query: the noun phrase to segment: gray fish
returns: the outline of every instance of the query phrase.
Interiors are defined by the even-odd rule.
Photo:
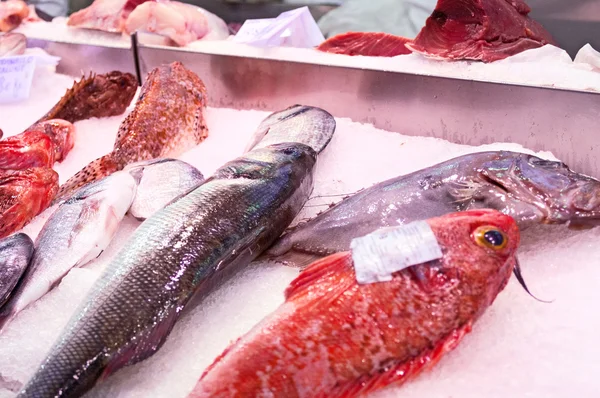
[[[157,211],[163,208],[174,199],[183,194],[198,186],[205,181],[202,173],[191,165],[183,161],[175,159],[158,159],[154,160],[139,162],[128,166],[123,170],[129,172],[133,175],[137,175],[140,181],[135,197],[129,211],[131,215],[140,220],[144,220],[148,218]]]
[[[309,146],[319,153],[327,146],[331,139],[336,126],[335,120],[332,115],[322,109],[314,107],[301,105],[294,105],[284,110],[273,113],[263,120],[254,134],[251,141],[245,150],[248,151],[254,149],[263,148],[274,144],[286,142],[298,142]],[[305,134],[310,131],[312,134]]]
[[[0,57],[7,56],[12,56],[21,55],[25,53],[27,40],[24,34],[16,33],[11,33],[13,32],[0,35]]]
[[[303,207],[313,189],[313,175],[317,154],[311,147],[297,143],[283,143],[252,151],[226,164],[200,186],[178,199],[143,222],[111,263],[42,365],[20,393],[18,397],[79,397],[93,387],[95,383],[123,367],[144,360],[161,347],[185,307],[193,296],[204,297],[210,288],[251,262],[281,234]]]
[[[28,266],[34,251],[34,246],[30,237],[23,233],[18,233],[0,240],[0,308],[7,301],[18,282]]]
[[[36,301],[58,284],[71,268],[83,266],[97,257],[109,244],[116,232],[135,195],[136,181],[128,172],[118,172],[110,176],[87,185],[75,192],[72,197],[60,204],[44,225],[35,242],[35,251],[30,265],[17,288],[10,299],[0,310],[0,330],[18,313],[32,303]]]
[[[348,250],[352,239],[372,232],[382,227],[397,225],[440,216],[451,212],[482,208],[495,209],[514,217],[521,229],[537,223],[568,224],[572,227],[587,227],[600,224],[600,182],[590,177],[573,172],[564,163],[544,160],[527,154],[500,151],[477,153],[462,156],[419,171],[382,182],[353,195],[309,221],[292,228],[271,248],[265,253],[265,258],[297,266],[301,266],[332,253]]]

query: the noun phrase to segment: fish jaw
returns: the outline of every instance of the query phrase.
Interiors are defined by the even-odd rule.
[[[5,304],[29,264],[34,250],[34,246],[32,241],[25,233],[18,233],[1,240],[0,241],[0,309]]]
[[[441,259],[413,266],[394,273],[391,281],[361,285],[356,281],[351,252],[337,253],[311,264],[286,289],[286,300],[284,304],[226,350],[205,372],[189,397],[235,397],[239,396],[302,397],[349,397],[362,396],[392,384],[400,384],[437,363],[444,354],[454,349],[503,288],[510,277],[519,240],[519,230],[513,219],[496,211],[478,209],[427,220],[444,254]],[[502,231],[508,240],[505,248],[494,250],[477,244],[473,232],[490,227]]]

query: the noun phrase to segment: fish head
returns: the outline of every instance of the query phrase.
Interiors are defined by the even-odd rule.
[[[600,181],[590,177],[573,171],[562,162],[545,160],[532,155],[517,153],[507,153],[493,160],[487,161],[478,169],[479,179],[481,183],[471,208],[494,208],[514,217],[522,228],[536,223],[557,224],[568,224],[571,228],[590,227],[600,224]]]
[[[470,290],[467,294],[478,295],[483,294],[490,305],[498,292],[502,290],[508,281],[516,262],[516,253],[520,243],[520,233],[516,222],[512,217],[495,210],[487,209],[480,209],[448,214],[438,218],[429,219],[428,222],[442,251],[441,267],[443,274],[450,278],[454,275],[463,282],[463,289]]]

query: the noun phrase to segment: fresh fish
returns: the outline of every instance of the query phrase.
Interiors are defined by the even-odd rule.
[[[251,261],[276,239],[302,208],[312,191],[314,170],[317,154],[311,147],[297,143],[286,143],[252,151],[222,167],[202,185],[178,199],[142,223],[93,288],[91,293],[41,367],[20,393],[19,397],[79,397],[93,387],[95,383],[123,367],[144,360],[161,347],[181,313],[192,297],[203,298],[210,288]]]
[[[476,153],[462,156],[416,172],[379,183],[348,198],[304,224],[299,224],[280,239],[267,253],[266,257],[294,265],[304,265],[326,255],[348,250],[351,240],[385,226],[392,226],[439,216],[452,212],[478,208],[492,208],[514,217],[521,229],[537,223],[566,224],[572,226],[597,225],[600,221],[600,181],[574,172],[561,162],[548,161],[526,154],[502,151]]]
[[[148,218],[159,210],[163,208],[173,200],[183,194],[200,185],[204,181],[204,177],[202,173],[194,167],[187,163],[180,160],[172,159],[160,159],[140,162],[128,166],[123,170],[129,172],[133,175],[137,176],[140,180],[135,197],[129,211],[132,216],[140,220],[144,220]]]
[[[148,1],[136,7],[127,18],[124,27],[124,32],[130,35],[137,31],[143,31],[168,37],[179,46],[184,46],[194,41],[202,39],[208,39],[212,40],[225,39],[229,36],[229,30],[225,22],[217,16],[197,6],[176,1],[160,0],[162,1]]]
[[[204,84],[196,74],[188,70],[179,61],[156,68],[150,72],[142,88],[140,96],[134,109],[125,119],[121,125],[112,152],[92,162],[61,186],[56,200],[64,198],[77,188],[122,169],[129,164],[140,161],[170,156],[176,156],[202,142],[209,134],[204,119],[203,111],[206,106],[206,90]]]
[[[519,244],[519,229],[511,217],[492,210],[476,210],[442,216],[427,221],[443,254],[439,259],[414,265],[394,273],[389,281],[366,284],[358,284],[353,252],[341,252],[315,262],[302,272],[286,289],[284,304],[221,354],[201,377],[189,398],[262,397],[349,397],[363,396],[392,384],[398,385],[432,367],[448,352],[455,348],[508,282],[515,262],[515,253]],[[371,261],[376,255],[383,264],[392,265],[401,253],[388,252],[380,239],[373,239]],[[398,237],[395,247],[408,244]]]
[[[85,119],[115,116],[123,114],[131,102],[137,90],[137,81],[134,75],[117,71],[113,71],[105,74],[91,74],[87,77],[83,77],[70,88],[56,105],[36,123],[53,119],[61,119],[73,123]]]
[[[403,37],[381,32],[348,32],[336,35],[327,39],[317,47],[318,51],[355,56],[367,56],[390,57],[401,55],[410,54],[411,52],[405,45],[413,40]]]
[[[245,151],[254,149],[263,148],[274,144],[286,142],[298,142],[310,146],[318,153],[319,153],[329,144],[336,126],[335,120],[332,115],[322,109],[310,106],[298,105],[294,105],[284,110],[273,113],[263,120],[257,129]],[[314,133],[307,136],[308,130]]]
[[[110,32],[123,32],[125,22],[130,14],[138,5],[143,3],[149,0],[94,0],[91,5],[70,15],[66,25],[74,27],[98,30]]]
[[[75,128],[70,122],[63,120],[47,120],[49,121],[40,122],[32,126],[22,133],[5,139],[0,142],[0,168],[5,169],[21,170],[31,167],[52,167],[56,161],[62,161],[73,147],[74,143],[74,134]]]
[[[33,218],[47,207],[58,190],[58,174],[52,169],[45,167],[35,167],[22,170],[4,170],[0,169],[0,238],[5,237],[19,230]]]
[[[27,39],[23,34],[17,33],[7,33],[0,36],[0,57],[7,56],[11,56],[20,55],[24,54],[26,47],[26,43]]]
[[[136,190],[137,182],[130,173],[120,172],[86,186],[79,190],[70,198],[61,204],[49,218],[36,239],[35,246],[36,250],[30,265],[9,302],[0,309],[0,330],[18,313],[44,295],[59,283],[71,268],[83,266],[100,255],[110,242],[115,234],[120,223],[132,202]]]
[[[29,15],[29,9],[26,3],[21,0],[8,0],[0,2],[0,32],[8,32],[18,27]]]
[[[30,237],[23,233],[19,233],[0,240],[0,308],[7,301],[18,282],[28,266],[34,251],[34,246]]]

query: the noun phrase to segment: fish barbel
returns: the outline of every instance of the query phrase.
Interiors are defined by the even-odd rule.
[[[35,242],[35,252],[30,265],[10,300],[0,308],[0,330],[21,311],[36,301],[57,285],[72,268],[83,266],[99,256],[113,238],[121,221],[132,203],[136,190],[137,182],[132,175],[126,172],[118,172],[106,178],[87,185],[79,190],[70,198],[60,204],[43,226]]]
[[[362,396],[392,384],[398,385],[421,372],[432,367],[448,352],[455,348],[508,282],[515,262],[515,253],[519,244],[519,229],[511,217],[493,210],[472,210],[426,220],[443,254],[439,259],[413,265],[392,273],[389,281],[361,284],[357,280],[355,251],[334,254],[309,265],[285,290],[285,303],[244,336],[227,348],[203,374],[189,398],[264,397],[274,398],[351,397]],[[390,245],[384,247],[380,236],[370,241],[372,255],[389,264],[395,261],[396,250],[387,252],[391,246],[408,245],[397,235],[388,234]]]
[[[170,156],[176,156],[202,142],[208,135],[203,113],[206,103],[206,90],[204,84],[196,74],[188,70],[180,62],[174,62],[168,65],[159,66],[150,72],[141,90],[141,94],[134,108],[121,124],[112,152],[92,162],[71,178],[60,189],[56,201],[66,197],[74,190],[88,183],[107,176],[116,171],[121,170],[129,164],[140,161]]]
[[[393,226],[440,216],[452,212],[481,208],[489,208],[498,210],[513,217],[521,229],[537,223],[559,224],[564,223],[573,227],[597,225],[600,221],[600,182],[590,177],[574,172],[561,162],[550,161],[522,153],[500,151],[468,154],[413,173],[384,181],[351,196],[307,222],[297,225],[288,232],[265,254],[267,258],[297,266],[303,266],[326,255],[348,250],[352,239],[365,235],[382,227]]]
[[[311,147],[296,143],[287,143],[256,150],[224,165],[200,186],[167,206],[142,223],[108,267],[41,367],[20,393],[19,397],[80,397],[98,382],[124,366],[136,363],[150,356],[161,347],[181,313],[193,296],[204,297],[212,286],[248,264],[276,239],[296,216],[308,198],[313,188],[313,174],[317,154]]]
[[[0,238],[5,237],[19,230],[33,218],[48,206],[58,189],[58,174],[53,170],[46,167],[35,167],[22,170],[6,170],[0,169]]]
[[[19,233],[0,240],[0,307],[6,302],[28,266],[34,251],[34,245],[31,239],[25,233]]]

